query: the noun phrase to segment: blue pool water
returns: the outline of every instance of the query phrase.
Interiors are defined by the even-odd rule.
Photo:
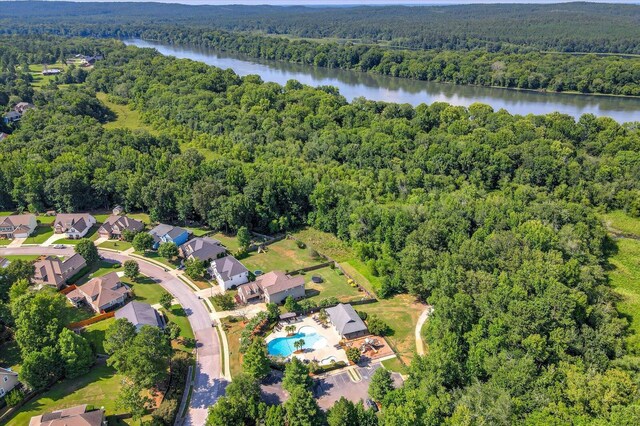
[[[297,334],[287,337],[280,337],[268,342],[267,347],[268,353],[273,356],[277,356],[286,357],[292,354],[295,350],[294,342],[298,340],[303,339],[305,343],[303,347],[305,349],[316,349],[328,346],[325,338],[320,335],[318,335],[313,327],[305,326],[300,329]]]

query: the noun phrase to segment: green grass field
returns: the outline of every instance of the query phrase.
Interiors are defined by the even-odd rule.
[[[113,368],[103,364],[94,366],[89,373],[76,379],[62,381],[22,407],[14,417],[6,425],[13,426],[21,426],[29,424],[30,417],[43,413],[84,404],[88,404],[98,408],[104,406],[107,416],[123,413],[115,408],[115,397],[120,389],[123,377],[117,374]]]
[[[240,247],[238,243],[237,238],[233,236],[218,232],[209,237],[219,240],[231,253],[237,251]]]
[[[227,336],[229,350],[230,368],[232,378],[242,373],[242,355],[239,350],[240,344],[240,335],[244,329],[244,325],[241,319],[237,318],[237,322],[232,322],[230,317],[222,318],[222,323],[225,329],[225,332]]]
[[[309,248],[299,249],[294,240],[283,240],[267,246],[267,251],[263,253],[253,252],[247,257],[240,261],[251,271],[259,270],[266,272],[277,270],[290,271],[323,263],[324,259],[313,257]]]
[[[136,251],[135,254],[145,257],[145,258],[153,260],[162,264],[166,266],[170,269],[175,269],[180,263],[180,259],[176,258],[173,262],[166,258],[161,256],[155,251],[149,251],[144,253]]]
[[[98,245],[98,247],[122,251],[126,251],[132,247],[131,243],[124,241],[113,240],[109,240],[102,243]]]
[[[115,121],[104,124],[104,128],[109,129],[115,129],[122,128],[132,130],[140,129],[145,130],[152,134],[158,133],[153,128],[142,122],[141,115],[139,111],[132,110],[129,106],[117,104],[108,100],[107,94],[99,92],[95,96],[112,111],[116,114],[117,117]]]
[[[356,257],[355,255],[348,245],[331,234],[311,228],[307,228],[293,234],[294,237],[304,242],[310,247],[338,262],[343,262]]]
[[[92,324],[84,329],[82,332],[82,336],[86,338],[93,346],[96,350],[98,354],[105,354],[103,343],[104,343],[105,333],[109,326],[115,322],[115,318],[108,318],[108,319]]]
[[[624,212],[618,210],[601,215],[602,220],[608,228],[614,231],[618,231],[627,234],[640,237],[640,219],[631,217]]]
[[[24,244],[41,244],[54,234],[54,231],[52,227],[48,225],[39,225],[29,237],[25,240]]]
[[[135,300],[153,305],[159,303],[162,295],[166,293],[166,292],[160,285],[150,278],[141,276],[135,282],[123,277],[122,281],[131,287],[135,295]]]
[[[5,255],[1,256],[11,261],[16,260],[21,260],[32,261],[40,257],[39,255]]]
[[[306,283],[306,288],[307,298],[316,302],[331,297],[335,297],[342,302],[348,302],[361,299],[364,294],[348,284],[346,276],[340,274],[339,269],[333,269],[329,267],[325,267],[317,270],[308,272],[304,275]],[[318,276],[322,278],[323,282],[317,285],[311,281],[312,276]]]
[[[50,81],[56,78],[53,76],[46,76],[42,75],[42,71],[44,70],[44,66],[41,64],[32,64],[28,66],[31,76],[32,74],[33,80],[31,84],[35,89],[39,89]],[[67,65],[60,63],[54,64],[48,64],[49,69],[57,68],[64,71]]]
[[[50,216],[44,215],[37,215],[36,218],[39,224],[46,225],[52,225],[55,220],[56,216],[54,215]]]
[[[382,361],[382,365],[388,370],[393,372],[397,372],[403,374],[408,374],[409,372],[407,366],[402,363],[398,357],[394,357],[396,358],[393,358]]]
[[[167,317],[168,321],[177,324],[180,328],[180,339],[172,345],[175,347],[173,348],[190,352],[194,347],[194,342],[193,340],[195,337],[186,314],[181,305],[177,304],[171,306],[170,310],[160,309]],[[182,339],[189,339],[191,342],[186,342]]]
[[[11,239],[6,239],[2,238],[4,239],[0,239],[0,246],[5,246],[10,244],[13,240]]]

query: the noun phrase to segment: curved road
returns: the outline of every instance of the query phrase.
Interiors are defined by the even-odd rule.
[[[110,251],[99,250],[101,256],[108,260],[114,260],[122,263],[127,260],[134,260],[138,262],[141,273],[157,280],[160,285],[177,299],[184,309],[196,339],[196,375],[188,412],[184,424],[198,426],[205,424],[208,407],[214,404],[217,399],[224,391],[221,376],[220,344],[217,334],[211,324],[209,312],[205,307],[202,302],[185,283],[170,274],[160,267],[137,258]],[[73,248],[55,249],[50,247],[30,246],[24,246],[17,248],[0,248],[0,255],[70,255],[74,253]]]

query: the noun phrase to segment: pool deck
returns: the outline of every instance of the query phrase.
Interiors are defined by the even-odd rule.
[[[301,360],[305,360],[321,362],[325,359],[331,357],[335,357],[336,361],[343,361],[348,363],[345,351],[339,347],[340,337],[334,329],[330,325],[325,328],[315,322],[312,317],[304,317],[303,319],[290,323],[296,326],[296,334],[302,327],[311,327],[315,329],[317,334],[325,338],[328,346],[321,348],[306,349],[304,353],[292,354]],[[265,340],[267,344],[274,339],[278,338],[287,337],[287,332],[283,330],[270,334]]]

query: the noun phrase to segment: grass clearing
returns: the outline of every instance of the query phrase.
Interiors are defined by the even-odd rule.
[[[219,240],[229,251],[233,252],[237,251],[240,247],[236,237],[234,236],[218,232],[218,233],[213,234],[209,237]]]
[[[82,332],[82,336],[85,337],[96,350],[98,354],[105,354],[104,346],[103,345],[105,337],[106,330],[115,322],[115,318],[108,318],[108,319],[92,324],[86,327]]]
[[[111,272],[115,272],[123,270],[122,264],[118,263],[114,263],[103,260],[100,260],[90,267],[90,269],[82,276],[78,278],[73,281],[73,277],[69,281],[77,285],[82,285],[89,281],[91,278],[103,276]]]
[[[338,262],[344,262],[356,257],[351,248],[344,242],[331,234],[311,228],[307,228],[293,234],[294,237],[306,243],[310,247],[322,254],[329,257]]]
[[[352,301],[361,299],[366,296],[356,288],[349,286],[346,275],[341,275],[339,269],[333,269],[330,267],[326,267],[320,269],[308,272],[305,274],[307,299],[315,301],[316,303],[323,299],[331,297],[335,297],[342,302],[346,303]],[[314,284],[310,278],[314,276],[318,276],[322,278],[323,282],[319,284]]]
[[[153,260],[162,264],[166,266],[170,269],[175,269],[180,263],[179,257],[172,261],[166,258],[159,255],[157,251],[148,251],[144,253],[136,251],[135,254],[145,257],[145,258]]]
[[[624,211],[618,210],[601,215],[601,217],[606,226],[610,229],[634,236],[640,237],[640,219],[634,218],[628,215]]]
[[[42,225],[52,225],[55,220],[56,216],[54,215],[37,215],[36,218],[38,223]]]
[[[227,337],[229,350],[230,370],[232,377],[234,377],[242,373],[242,355],[239,350],[240,344],[240,336],[245,327],[245,325],[241,319],[236,317],[226,317],[221,320]]]
[[[8,239],[2,238],[4,239],[0,239],[0,246],[5,246],[10,244],[13,240],[12,239]]]
[[[403,364],[398,357],[396,357],[382,361],[382,365],[388,370],[392,372],[396,372],[405,375],[409,373],[407,366]]]
[[[240,261],[251,271],[260,270],[264,272],[269,272],[275,270],[291,271],[323,263],[325,259],[314,257],[310,248],[299,249],[294,240],[286,239],[267,246],[267,251],[262,253],[253,252],[247,257]]]
[[[107,93],[98,92],[96,95],[97,99],[101,101],[105,105],[118,116],[115,121],[104,124],[104,129],[117,129],[122,128],[131,130],[135,130],[139,129],[144,130],[152,134],[158,134],[155,130],[147,124],[143,123],[140,112],[132,109],[127,105],[123,105],[117,104],[109,100]]]
[[[10,426],[22,426],[28,424],[31,417],[43,413],[84,404],[105,408],[107,416],[124,413],[115,408],[115,397],[120,389],[123,376],[117,374],[114,369],[103,364],[98,364],[87,374],[78,378],[60,382],[21,408],[13,418],[6,423]]]
[[[42,75],[44,68],[44,64],[29,64],[29,72],[33,79],[31,84],[34,89],[39,89],[47,84],[52,80],[55,80],[56,76],[54,75],[50,75],[48,76]],[[56,63],[54,64],[48,64],[47,67],[49,69],[57,68],[63,71],[66,69],[66,65],[62,63]]]

